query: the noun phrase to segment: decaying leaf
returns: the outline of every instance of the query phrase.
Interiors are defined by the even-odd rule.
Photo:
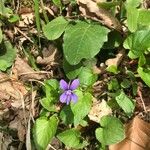
[[[78,5],[79,3],[79,8],[83,15],[84,16],[94,20],[101,21],[102,23],[110,28],[117,29],[115,30],[122,31],[121,25],[119,21],[108,11],[102,8],[99,8],[96,2],[95,2],[91,0],[77,0]]]
[[[7,75],[3,73],[0,73],[0,98],[1,100],[4,99],[8,100],[11,96],[12,99],[16,99],[16,100],[20,99],[20,93],[19,93],[20,91],[22,95],[24,95],[28,92],[27,91],[25,87],[21,82],[13,80],[11,80],[11,78]]]
[[[21,95],[24,96],[27,94],[27,91],[25,87],[22,83],[22,82],[16,80],[10,79],[12,78],[7,75],[3,73],[0,73],[0,120],[4,119],[2,118],[7,118],[10,114],[9,108],[12,107],[16,109],[17,109],[22,106],[21,99]]]
[[[123,50],[119,51],[119,53],[115,56],[117,57],[106,60],[105,64],[108,66],[108,67],[114,65],[112,66],[117,66],[118,67],[122,60],[125,54],[125,52],[126,51]]]
[[[37,63],[40,64],[44,65],[48,65],[52,66],[57,64],[58,62],[59,59],[60,61],[60,55],[58,51],[58,50],[54,45],[50,44],[48,48],[44,48],[42,52],[43,56],[43,58],[40,56],[37,57]]]
[[[19,11],[20,16],[21,20],[19,22],[18,26],[21,27],[27,27],[29,25],[33,24],[34,20],[34,14],[32,9],[28,8],[24,7],[26,8],[21,8]]]
[[[13,139],[9,134],[4,134],[4,132],[0,132],[0,146],[1,150],[7,150],[9,146],[11,150],[12,148],[13,150],[12,146],[9,145],[12,143]]]
[[[38,73],[31,68],[28,64],[27,62],[22,59],[18,57],[17,56],[14,67],[13,68],[13,72],[23,79],[24,81],[26,80],[33,79],[40,80],[45,78],[45,75],[41,74],[43,72],[39,73],[41,72]]]
[[[150,123],[145,122],[139,118],[137,117],[135,117],[132,121],[127,124],[126,123],[125,129],[126,127],[126,138],[121,142],[117,144],[111,145],[109,148],[109,150],[150,150]]]
[[[91,120],[95,122],[99,123],[99,122],[101,118],[101,117],[111,114],[112,112],[111,108],[108,106],[105,100],[102,100],[102,102],[98,101],[94,98],[93,99],[93,105],[90,112],[88,116],[90,120]]]

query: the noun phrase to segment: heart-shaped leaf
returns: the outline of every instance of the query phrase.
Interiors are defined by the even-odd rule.
[[[96,131],[96,137],[102,144],[103,145],[108,145],[119,142],[125,138],[125,134],[123,125],[121,121],[117,118],[112,116],[105,116],[101,118],[100,122],[101,128],[97,128]]]
[[[38,118],[35,123],[33,129],[33,133],[34,141],[36,145],[36,148],[39,150],[45,150],[47,146],[55,134],[57,129],[58,121],[57,117],[55,116],[50,117],[49,119],[45,117]]]
[[[99,52],[105,41],[107,41],[107,35],[109,31],[108,29],[100,25],[96,24],[91,24],[81,21],[79,23],[78,21],[75,25],[71,25],[67,27],[64,36],[64,42],[63,46],[64,50],[64,55],[66,59],[70,64],[75,65],[79,63],[83,58],[92,58]]]

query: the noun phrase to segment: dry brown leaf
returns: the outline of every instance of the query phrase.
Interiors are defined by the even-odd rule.
[[[12,79],[7,74],[1,73],[0,74],[0,120],[2,120],[4,118],[8,118],[8,116],[9,116],[11,112],[9,110],[10,107],[12,107],[16,109],[17,108],[21,107],[22,103],[21,105],[21,95],[24,96],[26,95],[28,91],[26,89],[24,85],[20,82],[16,80]]]
[[[40,72],[38,73],[31,68],[28,64],[27,62],[22,59],[18,57],[17,56],[13,69],[13,73],[16,74],[21,77],[21,79],[25,81],[31,79],[33,79],[40,80],[45,78],[45,74],[44,76],[41,71],[41,74]]]
[[[126,123],[125,129],[126,127],[126,138],[121,142],[117,144],[111,145],[109,148],[109,150],[150,150],[150,123],[145,122],[139,118],[137,117],[135,117],[132,121],[127,124]]]
[[[125,54],[125,52],[126,51],[123,50],[119,51],[119,52],[116,56],[115,58],[110,59],[106,60],[105,64],[108,66],[108,67],[113,65],[118,67],[122,60]]]
[[[111,109],[107,104],[105,100],[102,100],[102,102],[98,101],[94,98],[93,99],[93,105],[91,109],[89,114],[88,115],[89,119],[95,122],[99,123],[99,122],[101,118],[102,117],[106,115],[108,115],[112,113],[112,110]]]
[[[42,52],[43,54],[43,58],[40,56],[37,57],[37,62],[38,64],[49,65],[53,66],[54,65],[58,63],[58,60],[60,60],[60,55],[58,51],[58,50],[54,45],[50,44],[48,48],[44,48]]]
[[[34,22],[34,16],[33,12],[28,12],[26,13],[22,13],[21,15],[21,19],[18,24],[18,27],[22,27],[20,28],[24,27],[28,27],[28,26],[33,24]]]
[[[7,100],[11,97],[14,99],[18,100],[19,98],[20,100],[20,96],[19,92],[21,92],[23,96],[24,95],[28,92],[27,91],[25,87],[21,82],[13,80],[11,80],[11,78],[7,75],[3,73],[0,73],[0,94],[1,92],[0,97],[1,95],[0,99],[5,99]]]
[[[101,21],[102,23],[110,28],[117,29],[115,30],[122,31],[122,28],[120,22],[108,11],[102,8],[99,8],[97,5],[97,3],[91,0],[77,0],[78,5],[79,3],[79,8],[83,15],[84,16],[90,18],[94,20]]]

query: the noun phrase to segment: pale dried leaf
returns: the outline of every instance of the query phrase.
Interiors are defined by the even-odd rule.
[[[122,50],[121,51],[120,50],[118,54],[117,54],[115,58],[110,59],[106,60],[105,64],[108,66],[108,67],[113,65],[118,67],[122,60],[124,56],[125,52],[126,51]]]
[[[126,127],[126,138],[121,142],[117,144],[111,145],[109,148],[109,150],[150,150],[150,123],[145,122],[139,118],[137,117],[135,117],[132,121],[127,124],[126,123],[125,129]]]
[[[38,73],[31,68],[28,64],[27,62],[22,59],[18,57],[17,56],[14,67],[13,68],[13,72],[22,78],[22,80],[26,81],[25,80],[33,79],[40,80],[45,78],[45,75],[42,75],[40,72]]]
[[[3,73],[0,73],[0,94],[1,92],[0,97],[1,95],[0,99],[10,98],[9,97],[10,95],[13,99],[17,100],[20,99],[20,95],[19,92],[21,92],[23,96],[24,95],[28,92],[27,91],[25,87],[22,83],[18,81],[12,80],[11,79],[9,76]],[[2,94],[3,92],[3,96]]]
[[[93,105],[89,114],[88,115],[89,119],[95,122],[98,122],[98,124],[101,118],[102,117],[106,115],[108,115],[112,113],[112,110],[111,109],[107,104],[105,100],[102,100],[102,102],[98,101],[94,98],[93,99]]]
[[[34,23],[34,15],[31,11],[30,13],[25,13],[21,14],[21,20],[19,22],[18,26],[21,27],[28,27],[28,25],[30,25]]]
[[[21,100],[19,99],[21,99],[20,95],[21,93],[24,97],[26,95],[28,91],[26,89],[24,85],[19,81],[13,79],[6,74],[2,73],[0,73],[0,120],[4,119],[2,118],[8,119],[10,118],[11,120],[11,111],[8,109],[11,107],[15,109],[16,109],[20,108],[22,104],[21,105]]]
[[[48,48],[44,48],[42,52],[43,54],[43,58],[40,56],[37,57],[37,63],[39,64],[48,65],[52,65],[52,66],[58,63],[58,60],[60,60],[60,55],[58,51],[58,50],[54,45],[50,44]]]
[[[94,20],[101,21],[102,23],[110,28],[112,28],[118,30],[118,31],[122,31],[122,28],[120,22],[108,11],[102,8],[99,8],[97,5],[97,3],[91,0],[77,0],[78,5],[79,3],[79,8],[83,15],[83,16],[88,17]]]

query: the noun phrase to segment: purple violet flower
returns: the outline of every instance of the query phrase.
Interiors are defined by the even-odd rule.
[[[70,82],[68,83],[62,79],[61,81],[60,79],[60,88],[64,91],[60,96],[60,102],[65,103],[66,103],[68,106],[71,100],[75,103],[76,103],[78,99],[77,95],[72,92],[78,87],[80,83],[79,84],[79,79],[77,79],[73,80],[70,84]]]

